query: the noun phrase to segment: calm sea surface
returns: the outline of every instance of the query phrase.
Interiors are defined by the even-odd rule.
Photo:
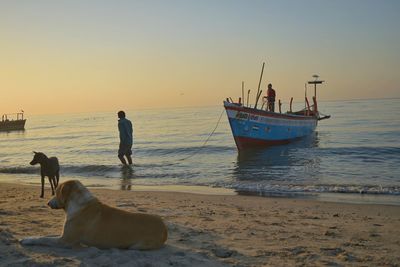
[[[271,196],[289,196],[312,197],[338,201],[374,202],[400,204],[400,99],[385,100],[365,100],[334,102],[320,102],[319,106],[323,113],[332,115],[331,119],[320,122],[314,135],[290,144],[238,154],[225,112],[216,130],[204,147],[203,145],[216,125],[224,107],[189,108],[131,111],[125,111],[134,124],[134,165],[132,169],[122,167],[117,157],[118,141],[117,118],[115,113],[95,113],[56,115],[27,116],[26,130],[22,132],[0,132],[0,181],[33,184],[40,184],[39,166],[30,166],[29,163],[33,156],[32,151],[40,151],[50,156],[57,156],[61,164],[61,180],[75,178],[92,187],[105,187],[117,189],[134,189],[143,186],[183,185],[188,186],[204,186],[231,189],[241,193]]]

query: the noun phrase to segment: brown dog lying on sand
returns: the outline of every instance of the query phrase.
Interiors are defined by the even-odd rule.
[[[60,174],[59,173],[60,169],[58,160],[56,157],[52,157],[48,158],[45,154],[41,152],[37,152],[33,151],[34,155],[34,157],[30,163],[30,165],[33,165],[40,164],[41,168],[41,193],[40,197],[43,198],[44,196],[44,188],[45,176],[48,176],[49,182],[51,186],[52,194],[53,195],[54,195],[54,191],[58,185],[59,181]]]
[[[35,245],[65,247],[74,247],[82,245],[93,246],[100,248],[123,248],[144,250],[160,248],[164,244],[167,239],[167,228],[160,216],[140,213],[132,213],[108,206],[102,203],[95,197],[78,180],[71,180],[60,184],[56,190],[56,196],[51,199],[47,204],[53,209],[64,209],[66,213],[66,218],[62,235],[59,237],[34,237],[26,238],[21,240],[21,245]]]

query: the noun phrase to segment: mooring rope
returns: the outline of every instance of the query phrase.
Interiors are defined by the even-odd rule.
[[[193,153],[193,154],[179,160],[177,161],[183,161],[192,157],[197,154],[200,150],[204,148],[211,137],[215,132],[219,124],[221,119],[224,112],[224,110],[223,109],[216,124],[213,130],[209,135],[202,145],[198,148],[198,150]]]
[[[210,139],[211,137],[215,132],[218,127],[219,124],[221,120],[223,114],[225,110],[223,109],[214,128],[210,134],[208,136],[201,146],[192,154],[183,158],[177,160],[178,162],[166,164],[165,166],[175,165],[188,159],[198,154],[206,145]]]

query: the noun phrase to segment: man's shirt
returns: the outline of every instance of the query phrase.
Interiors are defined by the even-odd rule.
[[[118,126],[120,138],[120,143],[127,144],[133,144],[133,127],[131,121],[125,118],[121,118],[118,122]]]

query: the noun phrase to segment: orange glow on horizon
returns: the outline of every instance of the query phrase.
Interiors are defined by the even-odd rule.
[[[291,3],[289,9],[286,2],[236,3],[212,2],[179,4],[173,1],[167,3],[146,3],[133,1],[126,3],[98,3],[90,8],[83,3],[63,1],[56,3],[46,1],[39,3],[6,2],[0,4],[0,28],[2,35],[0,46],[0,113],[14,112],[23,109],[29,114],[41,114],[110,111],[124,109],[133,109],[220,105],[227,96],[236,100],[241,94],[241,82],[245,81],[246,90],[251,88],[253,100],[257,87],[262,61],[266,62],[262,87],[265,92],[267,83],[272,83],[277,92],[277,98],[286,103],[293,97],[295,102],[301,102],[304,97],[304,84],[314,74],[319,74],[326,83],[320,87],[318,96],[319,100],[386,98],[400,97],[400,82],[397,75],[400,65],[400,37],[394,34],[400,21],[396,11],[399,4],[372,3],[359,6],[360,12],[343,11],[343,5],[357,5],[339,2],[314,5],[307,3]],[[373,13],[377,20],[373,22],[368,15]],[[286,13],[277,12],[284,9]]]

